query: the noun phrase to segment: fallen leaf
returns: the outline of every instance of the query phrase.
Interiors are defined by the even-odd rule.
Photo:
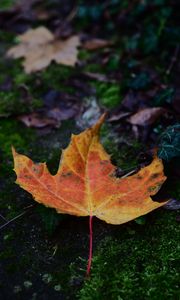
[[[160,107],[157,107],[153,108],[148,108],[142,109],[140,110],[129,118],[128,119],[127,121],[133,125],[139,125],[144,126],[153,124],[160,116],[166,112],[166,110],[164,108]]]
[[[166,179],[163,172],[163,165],[161,160],[156,155],[151,164],[143,168],[136,174],[123,178],[115,178],[115,166],[111,163],[110,158],[99,141],[99,131],[105,116],[104,114],[95,125],[78,135],[72,135],[69,146],[63,152],[59,167],[56,176],[50,174],[45,163],[36,164],[26,156],[19,154],[13,149],[14,165],[14,169],[17,175],[16,183],[20,185],[22,188],[31,193],[36,201],[45,205],[56,209],[58,213],[69,214],[79,216],[90,216],[90,250],[87,274],[89,274],[90,270],[92,255],[92,217],[94,216],[111,224],[121,224],[127,222],[147,213],[165,204],[167,202],[161,203],[152,201],[151,196],[156,194]]]
[[[72,95],[65,92],[55,91],[57,90],[51,89],[43,96],[44,109],[48,111],[54,109],[58,108],[60,111],[62,116],[63,113],[66,117],[67,115],[66,119],[68,118],[71,113],[71,116],[73,112],[74,116],[79,110],[81,106],[81,100],[79,94],[77,96],[76,93]],[[73,88],[75,87],[72,84]],[[67,85],[68,87],[68,82]]]
[[[106,40],[95,38],[91,39],[90,39],[84,42],[82,46],[84,48],[88,50],[94,50],[102,48],[109,46],[113,44],[112,41]]]
[[[58,127],[59,127],[60,123],[56,123],[58,122],[52,118],[50,118],[46,117],[39,113],[32,113],[30,114],[22,115],[17,118],[19,120],[23,123],[28,127],[42,128],[47,126]]]
[[[63,109],[61,108],[55,107],[57,108],[50,109],[52,110],[47,111],[47,116],[57,121],[57,122],[60,121],[67,120],[73,117],[77,113],[77,109],[76,109],[72,107],[68,107]]]
[[[71,108],[71,107],[63,109],[56,107],[44,112],[45,113],[36,112],[28,114],[18,116],[17,119],[24,123],[27,127],[44,128],[42,127],[50,126],[55,128],[59,128],[62,120],[66,120],[72,118],[75,114],[76,113],[75,109]]]
[[[30,73],[34,72],[39,71],[45,68],[53,61],[57,63],[62,64],[69,66],[74,66],[77,61],[77,57],[78,53],[77,47],[81,44],[78,36],[73,36],[65,40],[56,40],[54,36],[47,28],[43,27],[38,28],[29,30],[23,34],[19,36],[20,44],[9,49],[7,53],[7,57],[15,58],[25,57],[23,64],[26,73]]]
[[[169,202],[165,204],[164,208],[168,210],[179,210],[180,208],[180,201],[176,199],[171,199],[168,201]]]

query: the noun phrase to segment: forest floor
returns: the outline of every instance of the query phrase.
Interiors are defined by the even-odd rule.
[[[178,214],[180,190],[179,179],[180,153],[179,94],[179,79],[178,60],[180,49],[179,42],[178,11],[180,7],[176,1],[165,0],[141,1],[114,0],[102,2],[92,1],[80,1],[75,5],[73,1],[63,1],[51,0],[41,1],[35,0],[18,2],[14,0],[2,0],[0,6],[0,239],[0,299],[43,299],[75,299],[88,300],[115,299],[119,300],[140,299],[178,299],[179,291],[178,261],[179,257],[179,218]],[[11,148],[12,144],[19,153],[25,154],[37,162],[46,162],[51,173],[56,174],[62,150],[68,145],[72,133],[78,133],[94,124],[105,110],[108,114],[101,131],[101,141],[117,167],[119,177],[149,163],[151,150],[158,149],[158,156],[163,159],[167,180],[163,187],[159,199],[171,199],[170,204],[135,220],[121,225],[111,225],[97,219],[94,220],[93,262],[90,279],[85,277],[88,256],[89,238],[88,217],[77,217],[57,214],[54,209],[47,208],[35,202],[32,196],[15,184],[16,176],[13,167]],[[42,26],[48,28],[54,35],[57,40],[65,41],[72,36],[78,36],[80,40],[76,62],[73,66],[53,62],[40,70],[27,71],[23,66],[23,58],[14,59],[7,57],[7,51],[19,43],[19,35],[29,30]]]

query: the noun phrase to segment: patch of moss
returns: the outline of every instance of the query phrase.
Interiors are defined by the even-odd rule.
[[[100,104],[108,108],[113,108],[120,104],[122,99],[121,93],[121,89],[119,84],[113,83],[104,83],[96,81],[97,82],[93,81],[95,82],[92,82],[92,86],[95,87],[98,100],[99,100]]]
[[[101,136],[102,142],[106,150],[111,156],[111,158],[112,162],[123,170],[127,170],[127,172],[136,167],[137,165],[137,155],[143,146],[136,140],[129,136],[123,136],[119,137],[119,136],[115,134],[110,125],[104,124],[102,127],[101,132]]]
[[[111,55],[106,66],[107,73],[109,71],[114,71],[119,69],[120,58],[121,50],[122,49],[118,49],[118,46],[116,50],[117,54],[115,54]]]
[[[92,55],[92,53],[91,52],[86,50],[87,49],[80,49],[79,54],[78,56],[80,60],[85,61],[91,59]],[[86,70],[87,72],[87,69]]]
[[[0,86],[2,86],[0,93],[0,115],[9,115],[13,114],[17,115],[23,113],[27,113],[32,111],[38,108],[42,107],[43,104],[41,98],[41,94],[40,89],[37,88],[36,82],[37,78],[33,75],[28,75],[24,73],[20,64],[20,60],[14,61],[8,60],[6,61],[1,58],[0,61],[0,67],[1,71],[0,78]],[[3,87],[4,83],[6,86],[6,81],[9,81],[10,87],[4,90]],[[6,76],[3,75],[6,74]]]
[[[96,63],[88,63],[85,68],[85,72],[100,73],[105,73],[101,71],[103,70],[102,69],[100,65]]]
[[[3,119],[1,119],[0,128],[0,137],[1,145],[2,145],[0,150],[1,154],[1,168],[0,177],[8,176],[12,175],[12,170],[13,164],[11,148],[13,146],[20,152],[24,151],[28,148],[28,144],[32,143],[35,137],[32,129],[28,128],[26,128],[19,122],[15,120]]]
[[[21,66],[21,62],[22,61],[18,60],[5,59],[5,57],[1,57],[0,60],[0,67],[1,71],[0,76],[0,84],[2,84],[4,82],[5,78],[5,73],[7,78],[8,76],[14,80],[16,84],[26,84],[27,80],[30,76],[30,75],[25,74],[22,70]],[[21,76],[22,80],[18,82],[18,79],[16,83],[16,77],[17,79],[20,75]],[[1,32],[2,35],[3,33],[6,38],[6,34],[5,32]],[[11,42],[12,44],[12,41]]]
[[[2,252],[4,251],[0,252],[0,259],[2,259],[13,258],[14,256],[13,250],[14,249],[10,248],[5,251],[7,252]]]
[[[0,4],[0,8],[1,10],[6,9],[8,9],[14,6],[14,4],[18,1],[16,0],[2,0]]]
[[[4,45],[2,44],[6,43],[4,44],[8,44],[13,41],[14,37],[14,33],[6,31],[0,30],[0,38],[2,45],[3,47]],[[1,51],[4,49],[2,48],[0,50]]]
[[[134,299],[178,299],[178,276],[178,250],[179,230],[175,218],[175,213],[161,210],[148,215],[148,222],[143,226],[133,226],[134,232],[128,230],[128,225],[120,226],[114,237],[113,236],[105,238],[94,254],[92,274],[90,280],[87,280],[79,293],[78,298],[82,300],[121,299],[125,300]]]
[[[42,71],[41,75],[42,85],[44,85],[44,89],[51,88],[57,90],[63,91],[67,91],[70,93],[74,91],[74,89],[70,86],[64,84],[67,79],[74,74],[75,70],[73,68],[61,65],[53,64],[52,63],[49,67]],[[63,81],[63,85],[62,83]]]
[[[2,92],[1,90],[0,95],[0,115],[7,115],[7,116],[12,114],[19,115],[17,114],[27,113],[42,106],[42,102],[40,100],[36,99],[31,99],[28,104],[27,101],[27,100],[23,98],[20,92],[21,91],[15,90],[14,91]]]
[[[0,139],[3,146],[1,149],[2,152],[5,157],[10,157],[11,155],[11,148],[12,144],[17,150],[27,149],[27,141],[31,141],[34,137],[33,130],[29,128],[25,128],[21,123],[15,120],[11,120],[11,123],[9,119],[3,119],[1,120],[0,129]]]
[[[99,49],[94,52],[95,51],[89,51],[84,49],[80,50],[79,54],[79,58],[83,63],[84,66],[83,69],[86,72],[99,73],[103,74],[115,71],[116,70],[119,68],[119,63],[121,50],[120,50],[117,46],[116,51],[118,54],[114,53],[109,55],[108,62],[105,64],[103,64],[99,61],[98,60],[101,55],[103,55],[103,49]]]
[[[42,222],[43,227],[47,232],[48,234],[52,234],[54,231],[56,227],[63,218],[63,216],[57,213],[58,212],[54,209],[48,208],[42,205],[38,205],[36,209],[36,211],[40,218]]]

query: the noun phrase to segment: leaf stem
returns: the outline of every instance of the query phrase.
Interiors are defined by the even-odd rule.
[[[91,269],[92,259],[92,250],[93,234],[92,223],[93,217],[91,214],[89,217],[89,254],[88,263],[87,267],[86,276],[89,277]]]

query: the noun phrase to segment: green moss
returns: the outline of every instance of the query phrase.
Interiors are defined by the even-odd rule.
[[[108,108],[113,108],[120,104],[121,100],[122,100],[121,91],[119,84],[111,83],[109,83],[95,82],[96,81],[92,82],[92,87],[93,85],[96,89],[96,92],[98,100],[99,100],[100,104]]]
[[[52,88],[56,90],[72,92],[75,90],[73,88],[69,86],[64,84],[67,79],[74,74],[75,70],[73,68],[61,65],[53,64],[52,63],[49,67],[42,71],[41,75],[42,85],[44,85],[44,89],[47,90],[47,88]]]
[[[94,254],[92,274],[90,280],[87,280],[80,292],[78,299],[84,300],[119,299],[127,300],[132,299],[178,299],[178,256],[178,245],[179,229],[175,220],[175,213],[161,211],[157,211],[148,216],[148,222],[143,226],[134,226],[135,232],[131,233],[128,229],[130,225],[121,226],[114,237],[108,237],[103,241]]]
[[[110,56],[112,57],[110,57],[106,66],[106,70],[109,71],[114,71],[119,69],[120,55],[121,51],[117,46],[116,51],[119,54],[114,54]]]
[[[4,47],[3,43],[8,44],[13,41],[14,37],[14,33],[6,31],[0,30],[0,38],[2,43],[2,47],[3,45]],[[0,49],[1,52],[3,49],[3,47]]]
[[[27,141],[31,141],[34,137],[33,130],[28,128],[27,127],[25,131],[25,127],[21,125],[22,124],[17,121],[12,119],[10,123],[8,119],[3,119],[1,120],[0,129],[0,140],[3,145],[3,147],[1,150],[6,158],[11,156],[11,148],[12,144],[17,150],[27,149]]]
[[[13,5],[14,7],[14,4],[18,1],[16,0],[2,0],[0,4],[0,9],[8,9],[12,7]]]
[[[52,234],[54,231],[56,227],[63,218],[63,216],[57,213],[58,212],[54,209],[48,208],[42,205],[38,205],[36,209],[36,211],[43,224],[43,228],[47,231],[48,234]]]
[[[86,50],[87,49],[80,49],[79,54],[78,56],[80,60],[84,61],[88,60],[92,58],[92,53],[91,52]],[[86,70],[87,72],[87,69]]]
[[[22,68],[19,60],[15,61],[6,61],[6,65],[2,58],[0,60],[0,67],[1,71],[0,76],[0,85],[2,85],[9,80],[11,87],[6,91],[0,90],[0,115],[10,115],[14,114],[17,115],[23,113],[27,113],[32,111],[38,108],[42,107],[41,93],[39,88],[37,88],[36,83],[37,78],[33,75],[28,75],[23,72]],[[6,74],[6,77],[3,75]]]
[[[143,146],[136,140],[130,136],[123,135],[119,138],[114,132],[110,125],[104,124],[102,127],[101,132],[101,136],[102,142],[107,152],[111,155],[111,159],[113,163],[122,169],[125,170],[129,171],[137,166],[137,155]]]
[[[21,61],[19,60],[10,60],[12,59],[7,60],[6,61],[4,57],[1,57],[0,60],[0,67],[1,71],[0,76],[0,83],[2,84],[4,81],[7,76],[8,78],[8,76],[14,80],[16,84],[16,78],[17,76],[17,79],[20,75],[22,77],[22,81],[18,82],[17,83],[18,84],[26,84],[27,80],[30,76],[31,75],[26,75],[22,70],[21,65]],[[6,38],[6,33],[4,32],[1,32],[2,35],[2,33],[3,33]],[[1,36],[0,34],[0,38]],[[6,73],[6,77],[5,76]],[[11,42],[12,44],[12,41]]]
[[[99,49],[94,52],[95,51],[90,51],[86,50],[82,49],[84,50],[80,50],[79,57],[79,58],[85,65],[83,68],[84,72],[100,73],[102,74],[112,72],[118,69],[119,67],[120,54],[112,53],[114,54],[109,55],[108,61],[106,64],[98,63],[97,64],[98,57],[102,55],[103,53],[103,49]],[[119,50],[117,46],[116,51],[118,53],[122,52]]]
[[[1,152],[1,168],[0,177],[4,177],[6,175],[11,176],[12,174],[12,170],[13,164],[11,148],[13,145],[17,150],[18,151],[23,152],[29,149],[28,145],[30,145],[34,139],[35,136],[32,129],[26,128],[19,122],[15,120],[8,121],[10,120],[8,119],[2,119],[0,125],[0,137],[1,145],[3,145],[0,150]]]
[[[31,99],[29,105],[27,105],[27,99],[23,98],[20,92],[21,91],[15,90],[14,91],[2,92],[0,92],[0,115],[4,116],[5,115],[6,116],[14,114],[19,115],[17,114],[27,113],[42,106],[42,102],[40,100],[36,99]]]
[[[0,251],[0,259],[14,258],[12,257],[14,257],[14,253],[12,248],[8,248],[10,249],[6,249],[6,252],[2,251],[1,253]]]

